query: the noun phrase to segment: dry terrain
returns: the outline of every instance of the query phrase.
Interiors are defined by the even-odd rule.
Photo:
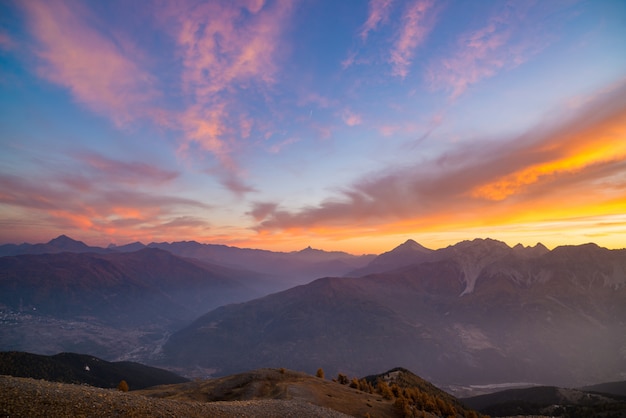
[[[260,400],[217,402],[207,402],[188,400],[160,399],[151,398],[135,392],[121,392],[116,390],[95,388],[90,386],[55,383],[34,379],[0,376],[0,415],[8,417],[110,417],[201,417],[215,416],[224,417],[300,417],[341,418],[347,416],[339,412],[309,403],[301,399],[281,400],[268,399]]]
[[[294,402],[305,404],[312,404],[331,409],[352,416],[363,417],[369,415],[373,417],[396,417],[397,413],[392,401],[383,399],[380,395],[363,392],[329,380],[311,376],[304,373],[281,369],[262,369],[254,371],[210,380],[200,380],[182,384],[158,386],[136,392],[147,396],[180,401],[209,402],[239,400],[244,401],[251,401],[257,399],[269,399]]]

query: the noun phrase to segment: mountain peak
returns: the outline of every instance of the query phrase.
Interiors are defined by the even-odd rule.
[[[83,242],[75,240],[63,234],[51,240],[47,244],[56,248],[61,249],[84,249],[89,247]]]
[[[403,243],[392,250],[391,252],[394,252],[398,250],[403,251],[415,251],[424,253],[428,253],[434,251],[432,250],[427,248],[418,243],[412,239],[409,239]]]
[[[541,243],[538,243],[534,246],[524,246],[520,243],[519,243],[513,247],[513,250],[518,256],[539,257],[551,251]]]

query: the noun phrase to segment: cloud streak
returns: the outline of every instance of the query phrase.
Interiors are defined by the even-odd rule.
[[[280,0],[267,5],[264,1],[192,2],[171,3],[151,11],[162,30],[171,35],[177,51],[164,51],[178,54],[181,65],[176,71],[179,92],[185,99],[177,109],[158,102],[163,99],[162,87],[172,89],[171,79],[168,86],[145,65],[159,60],[138,50],[121,30],[107,34],[99,17],[83,3],[74,1],[47,2],[34,1],[20,3],[36,46],[35,52],[40,64],[36,72],[42,78],[68,89],[75,100],[97,113],[108,116],[119,128],[144,117],[168,130],[179,132],[179,154],[190,159],[206,153],[214,157],[219,181],[237,195],[255,190],[252,186],[244,185],[244,173],[235,157],[261,123],[247,110],[246,101],[251,91],[261,94],[275,84],[282,43],[281,36],[292,8],[290,0]]]
[[[409,71],[416,49],[424,42],[434,26],[437,11],[433,0],[416,0],[407,6],[402,16],[402,23],[396,40],[391,51],[390,58],[390,62],[392,65],[392,75],[404,78],[408,75]]]
[[[137,63],[133,60],[134,50],[129,47],[131,43],[121,38],[117,43],[97,32],[89,23],[98,20],[81,3],[71,2],[26,1],[17,3],[24,9],[32,33],[37,44],[36,53],[41,63],[38,69],[40,76],[69,90],[76,101],[85,104],[95,112],[108,116],[118,125],[125,125],[137,118],[149,116],[148,104],[158,96],[154,78]]]
[[[468,87],[494,75],[504,69],[510,69],[520,65],[543,48],[548,41],[545,34],[539,36],[537,28],[533,28],[526,20],[528,12],[524,6],[515,7],[510,2],[504,11],[492,15],[486,25],[478,29],[467,32],[459,36],[456,46],[450,55],[443,57],[429,66],[426,77],[433,88],[446,90],[450,92],[450,96],[454,99],[463,94]]]
[[[79,160],[85,165],[88,172],[93,173],[91,180],[94,181],[98,180],[106,183],[125,184],[131,185],[140,184],[159,184],[171,181],[178,177],[180,173],[170,170],[166,170],[144,162],[124,162],[108,158],[98,154],[84,152],[76,155]]]
[[[494,222],[506,216],[507,221],[532,215],[540,219],[552,215],[564,216],[571,210],[595,207],[600,211],[626,207],[626,184],[623,180],[626,170],[626,144],[623,139],[626,127],[626,83],[620,87],[579,109],[559,125],[539,127],[519,137],[462,145],[427,162],[418,165],[371,175],[349,186],[336,198],[296,211],[289,211],[267,202],[257,204],[250,212],[258,223],[256,229],[263,232],[301,230],[323,228],[340,228],[345,224],[358,225],[361,229],[383,228],[387,231],[397,226],[398,230],[406,229],[408,223],[414,226],[444,228],[453,225],[484,222],[491,214]],[[612,187],[596,192],[598,182],[611,183]],[[533,209],[541,201],[542,213],[537,214]],[[564,209],[562,203],[563,196],[567,196],[569,207]]]
[[[180,120],[181,127],[185,134],[181,148],[186,153],[192,146],[212,154],[225,172],[221,177],[223,185],[238,195],[253,191],[253,187],[244,184],[241,170],[233,156],[242,145],[242,141],[249,137],[257,122],[254,118],[246,114],[243,97],[251,90],[262,91],[275,83],[278,67],[276,63],[280,49],[282,31],[292,8],[291,1],[279,1],[269,5],[261,1],[185,3],[186,7],[171,8],[166,14],[165,20],[168,27],[174,28],[172,33],[181,51],[183,71],[181,76],[183,89],[191,99],[191,103],[182,114]],[[236,122],[233,115],[239,115]]]
[[[366,40],[369,32],[377,29],[378,26],[387,22],[389,17],[393,0],[370,0],[368,7],[368,17],[366,21],[363,25],[359,34],[362,40]]]

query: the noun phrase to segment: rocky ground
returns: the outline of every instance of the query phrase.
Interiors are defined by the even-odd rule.
[[[116,390],[96,388],[84,385],[72,385],[25,378],[18,378],[7,376],[0,376],[0,417],[103,417],[205,417],[209,416],[230,417],[301,417],[340,418],[349,416],[330,409],[297,400],[260,400],[221,402],[200,402],[150,398],[130,392],[121,392]]]

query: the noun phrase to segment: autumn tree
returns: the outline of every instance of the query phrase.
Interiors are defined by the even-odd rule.
[[[322,368],[318,368],[316,373],[316,377],[324,379],[323,378],[325,377],[324,372]]]
[[[338,383],[345,385],[349,383],[349,380],[347,376],[341,373],[339,373],[337,379]]]
[[[384,398],[389,400],[393,399],[393,393],[390,388],[388,384],[384,381],[383,382],[382,380],[378,382],[377,387],[379,394]]]
[[[129,390],[129,386],[125,380],[121,380],[118,385],[117,388],[119,390],[124,392],[128,392]]]

